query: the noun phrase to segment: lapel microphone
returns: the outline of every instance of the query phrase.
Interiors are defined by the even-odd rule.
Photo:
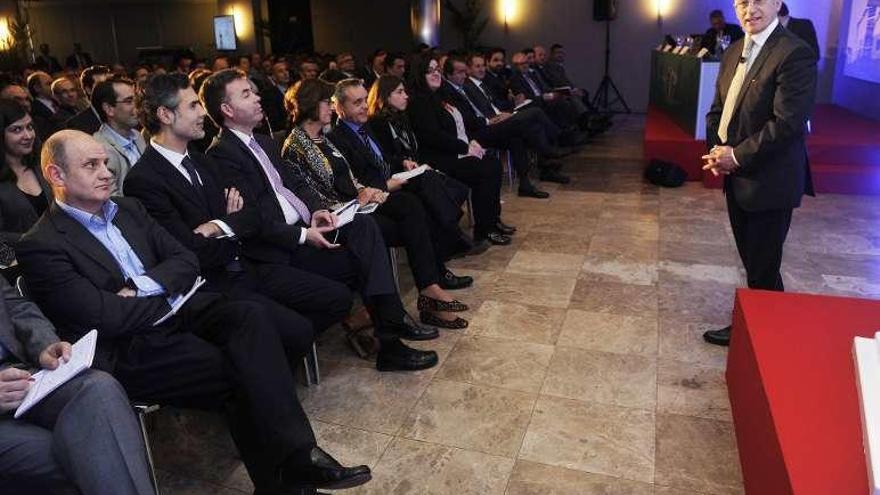
[[[747,62],[747,58],[745,56],[741,56],[740,58],[739,56],[739,63],[741,64],[745,64]]]

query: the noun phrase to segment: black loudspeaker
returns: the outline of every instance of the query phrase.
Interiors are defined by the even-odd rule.
[[[616,19],[617,15],[617,0],[594,0],[594,6],[593,17],[595,21],[607,21]]]

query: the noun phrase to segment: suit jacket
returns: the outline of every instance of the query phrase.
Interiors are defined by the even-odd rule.
[[[227,214],[223,188],[215,175],[215,167],[207,165],[208,157],[198,152],[190,151],[189,155],[203,184],[204,196],[197,193],[193,185],[162,155],[150,144],[132,170],[124,184],[125,195],[139,200],[154,219],[183,245],[197,255],[202,273],[210,282],[216,274],[224,272],[227,266],[238,258],[241,250],[240,241],[257,236],[260,228],[258,212],[253,209],[243,209],[235,213]],[[193,232],[196,227],[212,220],[221,220],[235,232],[236,239],[209,239]]]
[[[84,227],[53,202],[46,213],[18,244],[17,256],[31,295],[65,338],[76,340],[94,327],[99,333],[99,346],[96,352],[96,367],[113,372],[118,352],[126,352],[133,338],[150,335],[160,331],[152,324],[169,311],[170,307],[164,295],[148,297],[121,297],[116,293],[127,286],[124,274],[110,252]],[[146,275],[164,287],[169,295],[179,295],[189,290],[199,273],[198,261],[195,255],[185,248],[155,221],[138,201],[130,198],[113,198],[119,209],[113,221],[143,264]],[[197,293],[193,300],[210,296]]]
[[[726,23],[724,30],[724,34],[730,36],[731,46],[737,41],[744,38],[745,34],[740,26],[736,24]],[[702,47],[707,49],[711,53],[715,53],[717,42],[717,33],[714,28],[709,28],[706,32],[702,40]]]
[[[733,192],[738,205],[746,211],[760,211],[793,208],[799,206],[803,193],[813,194],[805,143],[806,121],[812,110],[815,100],[817,79],[816,56],[801,39],[779,25],[770,36],[750,68],[739,96],[728,129],[728,145],[733,146],[740,168],[725,178],[725,189]],[[724,53],[718,78],[715,99],[707,118],[707,143],[710,147],[720,143],[717,134],[725,100],[738,64],[744,41],[740,40]]]
[[[512,92],[517,95],[522,94],[528,99],[538,102],[542,102],[542,94],[535,93],[532,88],[526,80],[522,72],[517,71],[516,70],[509,80],[509,85]],[[539,82],[532,77],[532,80],[540,91],[542,89]]]
[[[407,109],[415,134],[419,141],[419,147],[421,158],[425,161],[433,164],[442,160],[456,160],[458,155],[466,155],[469,149],[468,143],[458,140],[455,121],[452,116],[445,108],[441,96],[436,93],[416,92],[410,100]]]
[[[568,77],[564,66],[560,64],[551,61],[542,66],[542,70],[543,76],[552,87],[575,86]]]
[[[42,143],[52,134],[59,129],[56,117],[52,110],[41,101],[35,98],[32,103],[31,113],[36,134]]]
[[[367,134],[382,152],[382,159],[380,160],[370,151],[359,135],[343,122],[339,121],[335,127],[327,136],[342,153],[346,159],[352,172],[361,184],[382,190],[387,190],[387,180],[391,174],[391,169],[402,170],[402,163],[390,164],[385,157],[386,151],[381,148],[378,140],[369,127],[365,126]],[[394,154],[389,154],[390,159]]]
[[[54,74],[63,70],[57,58],[51,55],[38,54],[36,58],[36,66],[50,74]]]
[[[25,195],[16,185],[14,181],[0,182],[0,239],[14,248],[22,235],[26,232],[37,222],[39,215]],[[51,204],[53,200],[52,191],[41,175],[38,169],[35,173],[42,188],[43,194]]]
[[[405,159],[420,162],[419,143],[406,114],[400,115],[401,121],[393,124],[388,116],[380,113],[371,117],[367,125],[371,134],[380,147],[387,162],[401,167],[401,169],[392,168],[392,172],[398,172],[402,170],[402,164]],[[396,126],[392,133],[392,125]]]
[[[486,89],[486,85],[483,81],[483,88],[480,87],[469,78],[468,78],[463,85],[463,89],[472,103],[487,117],[492,117],[498,114],[493,107],[493,105],[500,110],[500,107],[495,103],[490,94]]]
[[[288,129],[289,118],[284,106],[284,93],[268,78],[260,89],[261,102],[263,109],[273,133]]]
[[[100,129],[101,122],[94,109],[90,105],[69,119],[64,124],[64,128],[79,130],[88,134],[92,135]]]
[[[0,343],[18,361],[39,367],[39,354],[51,344],[59,341],[53,326],[34,303],[21,296],[4,278],[0,276],[0,294],[4,300],[0,304]],[[9,355],[6,360],[11,360]]]
[[[91,55],[85,52],[80,52],[80,60],[77,59],[77,54],[74,53],[67,57],[66,62],[66,66],[73,69],[86,68],[94,64]]]
[[[299,247],[299,241],[303,228],[309,228],[301,221],[295,225],[287,225],[284,215],[269,181],[256,158],[248,147],[230,130],[222,128],[206,153],[212,159],[211,164],[224,187],[236,187],[242,195],[246,209],[255,209],[260,219],[261,231],[259,238],[248,240],[243,246],[243,251],[246,256],[255,260],[272,263],[289,263],[292,251]],[[322,209],[321,199],[312,191],[304,177],[285,165],[281,158],[278,146],[270,137],[255,133],[255,138],[269,157],[282,179],[283,184],[295,194],[312,212]]]
[[[483,80],[484,87],[490,94],[497,107],[503,111],[512,111],[514,104],[509,98],[508,83],[509,78],[501,74],[496,74],[488,70]]]
[[[114,175],[114,180],[111,186],[111,194],[117,196],[123,194],[123,184],[129,172],[134,164],[130,163],[123,149],[111,134],[112,131],[105,126],[101,126],[93,135],[96,140],[103,144],[107,152],[108,158],[107,167]],[[136,146],[142,154],[146,148],[146,142],[142,135],[138,132],[135,139]]]
[[[821,53],[814,25],[809,19],[803,19],[791,17],[788,22],[787,29],[804,41],[813,49],[818,59],[821,58]]]
[[[476,113],[468,98],[453,87],[451,83],[445,81],[439,90],[445,99],[456,107],[462,115],[468,136],[474,137],[484,130],[488,127],[485,116],[481,117]]]

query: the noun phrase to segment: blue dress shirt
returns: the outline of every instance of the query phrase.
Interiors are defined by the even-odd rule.
[[[119,229],[112,222],[118,210],[118,206],[111,200],[106,201],[101,209],[104,216],[90,213],[68,205],[59,200],[55,200],[59,207],[89,231],[110,253],[122,271],[127,280],[131,280],[137,288],[137,297],[144,297],[166,294],[165,288],[148,276],[144,275],[145,270],[142,262],[126,240]]]

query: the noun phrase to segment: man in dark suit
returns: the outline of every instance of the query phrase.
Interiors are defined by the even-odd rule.
[[[83,51],[80,43],[73,43],[74,52],[67,58],[66,63],[67,68],[76,71],[85,69],[93,64],[92,59],[89,53]]]
[[[78,130],[88,134],[93,134],[99,130],[101,126],[101,119],[97,111],[91,104],[87,107],[65,122],[63,127],[65,128]],[[87,67],[80,75],[80,83],[83,91],[89,100],[95,85],[111,77],[112,73],[110,67],[99,65]]]
[[[813,194],[805,141],[807,119],[814,105],[817,78],[816,55],[802,40],[781,26],[777,14],[781,6],[781,0],[748,1],[736,0],[737,15],[747,34],[744,39],[732,45],[722,60],[715,99],[707,118],[707,137],[712,149],[703,158],[706,162],[704,169],[723,176],[729,216],[738,251],[746,270],[749,288],[780,291],[784,289],[780,270],[784,242],[790,225],[793,209],[799,206],[803,194]],[[730,327],[704,333],[705,341],[719,345],[729,345]]]
[[[45,144],[41,157],[43,174],[52,186],[56,200],[18,246],[18,258],[33,296],[63,335],[76,338],[96,327],[99,331],[94,367],[113,373],[133,400],[145,400],[183,407],[222,409],[227,413],[231,432],[258,493],[281,493],[299,488],[348,487],[366,482],[371,477],[368,467],[345,468],[320,449],[296,395],[296,386],[284,352],[280,333],[261,305],[248,301],[225,300],[220,294],[197,290],[188,301],[183,295],[194,290],[198,273],[198,259],[155,222],[135,199],[110,197],[111,172],[107,169],[105,148],[93,138],[78,131],[66,130],[55,133]]]
[[[33,373],[40,369],[56,369],[61,359],[70,359],[71,344],[59,340],[52,325],[35,305],[20,295],[4,278],[0,276],[0,485],[5,493],[75,493],[148,495],[154,493],[143,442],[137,421],[124,391],[113,377],[102,371],[89,369],[64,384],[18,419],[13,419],[12,413],[21,403],[32,384],[30,380]]]
[[[722,10],[713,10],[709,16],[711,26],[706,32],[702,39],[702,47],[706,49],[712,54],[717,56],[721,56],[721,47],[719,41],[721,37],[728,36],[731,44],[743,38],[744,34],[742,28],[735,24],[727,23]]]
[[[59,77],[52,82],[51,89],[54,99],[58,104],[55,115],[55,121],[60,128],[66,121],[76,115],[78,111],[76,106],[78,101],[78,93],[75,83],[67,77]]]
[[[405,312],[397,291],[384,241],[378,227],[368,215],[356,215],[352,222],[338,229],[335,215],[321,208],[321,203],[304,178],[282,162],[278,145],[268,137],[253,134],[253,129],[264,119],[259,95],[255,94],[242,71],[231,69],[210,75],[201,88],[200,98],[210,117],[222,130],[207,151],[225,187],[234,187],[242,194],[244,207],[258,210],[262,220],[262,232],[259,238],[246,242],[243,247],[246,256],[267,263],[288,264],[358,288],[375,324],[376,337],[381,341],[376,366],[381,371],[427,369],[437,364],[437,354],[432,351],[421,351],[405,346],[399,339],[428,340],[438,337],[437,330],[410,325],[404,322]]]
[[[813,49],[816,54],[817,58],[821,58],[821,54],[816,32],[813,23],[808,19],[804,19],[791,17],[789,9],[785,2],[783,2],[779,14],[780,23],[787,29],[807,43]]]
[[[579,121],[581,116],[577,108],[575,108],[565,96],[557,92],[553,92],[549,86],[536,76],[535,71],[531,69],[527,55],[523,52],[517,52],[512,56],[513,72],[508,82],[510,89],[514,96],[517,105],[521,105],[528,100],[545,110],[556,125],[563,129],[567,129],[576,126],[583,128]]]
[[[27,88],[33,100],[31,108],[31,115],[33,119],[35,130],[40,142],[44,142],[51,134],[58,130],[57,126],[56,115],[58,105],[53,98],[51,89],[52,79],[46,72],[40,71],[36,71],[29,76],[27,80]]]
[[[186,76],[181,74],[154,75],[144,88],[138,102],[138,113],[141,121],[153,138],[124,183],[125,195],[140,200],[151,215],[182,244],[198,256],[202,275],[208,280],[207,288],[225,293],[231,297],[261,302],[283,329],[288,357],[294,362],[312,348],[313,330],[322,331],[345,318],[352,305],[351,293],[343,284],[285,265],[260,263],[242,256],[241,244],[259,235],[261,221],[256,210],[243,208],[243,201],[237,190],[222,188],[204,154],[187,149],[190,141],[200,138],[206,113]],[[306,323],[296,311],[307,317],[312,324]],[[309,290],[296,290],[306,284]],[[177,118],[169,118],[169,111]]]
[[[288,133],[289,121],[290,119],[285,107],[284,98],[286,92],[290,84],[290,75],[287,62],[277,62],[272,65],[271,73],[266,80],[269,83],[259,88],[264,112],[267,117],[272,133],[273,138],[282,143]]]
[[[510,112],[514,109],[513,99],[508,86],[508,82],[511,75],[511,70],[506,64],[506,51],[502,48],[496,47],[486,51],[486,72],[485,83],[488,90],[499,109]]]
[[[60,72],[63,70],[57,58],[50,54],[49,44],[43,43],[39,45],[39,55],[37,55],[35,64],[40,68],[51,74],[55,74]]]

